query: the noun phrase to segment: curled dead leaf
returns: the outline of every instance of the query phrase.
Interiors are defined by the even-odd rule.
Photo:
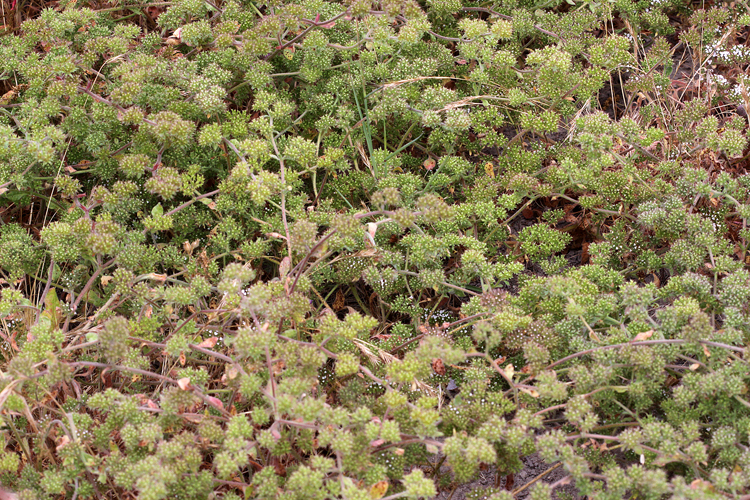
[[[205,348],[212,348],[216,345],[218,341],[218,337],[210,337],[210,338],[203,340],[199,345],[198,343],[198,347]]]
[[[234,366],[229,366],[226,370],[226,376],[227,376],[229,380],[234,380],[239,374],[239,370]]]
[[[495,178],[494,167],[492,163],[488,162],[484,164],[484,170],[487,176],[492,177],[490,178]]]
[[[369,495],[371,500],[377,500],[383,497],[386,493],[388,489],[389,485],[387,481],[383,480],[372,485],[369,491]]]
[[[221,400],[215,397],[210,396],[206,396],[207,400],[215,407],[222,409],[224,408],[224,406]]]
[[[166,45],[179,45],[181,42],[181,34],[182,28],[178,28],[178,29],[174,31],[172,35],[165,40]]]
[[[58,441],[56,445],[56,451],[58,451],[64,447],[71,442],[70,437],[69,439],[68,435],[63,435]]]
[[[534,398],[538,398],[539,396],[539,394],[537,390],[531,389],[520,387],[522,388],[519,388],[521,391],[529,395]]]
[[[432,360],[432,369],[439,375],[443,376],[446,374],[446,370],[444,364],[444,363],[441,359],[437,358],[436,358]]]
[[[644,341],[648,339],[653,335],[654,331],[652,330],[647,330],[649,331],[642,332],[636,335],[637,336],[633,340],[637,342],[640,341]]]
[[[713,484],[709,482],[699,478],[694,480],[690,484],[690,489],[692,490],[715,491]]]

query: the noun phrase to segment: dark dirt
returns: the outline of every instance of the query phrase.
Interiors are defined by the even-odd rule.
[[[568,475],[560,463],[552,464],[546,464],[536,453],[523,458],[524,468],[513,476],[513,485],[511,490],[515,492],[516,500],[524,500],[528,498],[531,490],[530,483],[535,480],[550,484],[560,481]],[[484,490],[491,492],[488,488],[495,488],[497,472],[490,470],[480,471],[479,476],[475,481],[457,487],[451,496],[452,487],[439,493],[434,500],[463,500],[472,492],[480,493]],[[557,488],[553,491],[552,499],[579,500],[583,498],[571,483]],[[506,479],[501,477],[500,486],[504,487]],[[481,495],[474,497],[480,499]],[[450,473],[446,467],[446,473]]]

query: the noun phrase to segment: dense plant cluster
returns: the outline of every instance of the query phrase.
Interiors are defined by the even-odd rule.
[[[565,468],[564,478],[528,487],[533,500],[549,499],[568,484],[590,499],[749,499],[750,483],[750,255],[748,145],[750,11],[678,0],[603,1],[331,0],[179,0],[151,5],[120,1],[105,9],[74,1],[43,9],[0,37],[0,337],[0,482],[21,499],[362,499],[428,498],[471,481],[488,466],[501,478],[522,470],[524,457],[533,454]],[[518,491],[510,489],[477,489],[473,497],[510,500]]]

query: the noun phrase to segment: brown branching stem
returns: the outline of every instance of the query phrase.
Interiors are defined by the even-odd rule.
[[[178,381],[166,376],[149,371],[121,365],[116,365],[96,362],[82,361],[67,363],[71,368],[80,367],[90,367],[106,369],[111,369],[128,372],[141,375],[146,377],[155,378],[162,381],[178,385]],[[221,413],[223,417],[228,418],[232,417],[222,406],[216,403],[194,386],[190,386],[189,389],[192,392],[205,403]]]

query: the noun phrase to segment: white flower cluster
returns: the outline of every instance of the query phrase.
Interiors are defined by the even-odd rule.
[[[725,88],[730,85],[729,81],[721,74],[715,74],[713,71],[709,70],[706,75],[706,79],[709,84],[715,84],[721,88]]]
[[[653,9],[660,10],[662,9],[670,6],[671,2],[670,0],[651,0],[650,4],[645,10],[646,13],[650,13]]]
[[[728,90],[728,97],[734,101],[742,103],[747,106],[748,102],[744,102],[750,97],[750,77],[744,75],[739,77],[737,82],[732,88]]]
[[[453,321],[455,318],[454,314],[450,311],[445,309],[439,309],[434,312],[430,312],[428,309],[423,312],[423,321],[432,324],[441,324],[448,321]]]
[[[724,47],[724,39],[722,36],[722,39],[718,40],[708,47],[707,51],[708,55],[705,62],[707,66],[711,66],[715,64],[723,64],[727,65],[747,62],[750,58],[750,48],[744,46],[736,45],[732,47]]]

